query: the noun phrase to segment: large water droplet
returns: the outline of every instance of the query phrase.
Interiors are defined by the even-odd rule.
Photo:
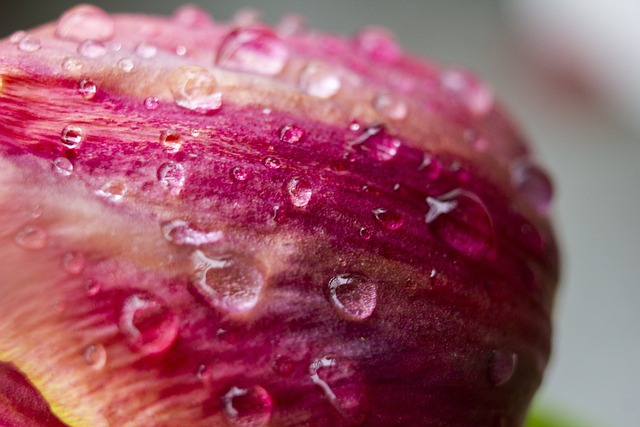
[[[328,286],[329,300],[339,313],[349,320],[362,321],[370,317],[373,313],[377,304],[377,287],[375,283],[361,276],[354,274],[341,274],[333,277],[329,282]]]
[[[28,35],[20,40],[18,44],[18,50],[29,53],[37,51],[42,47],[40,40],[38,38]]]
[[[72,149],[76,148],[82,141],[83,137],[83,130],[80,126],[70,125],[64,128],[61,134],[61,144],[67,148]]]
[[[88,39],[79,44],[78,49],[78,53],[82,56],[88,58],[98,58],[107,55],[107,48],[104,43],[94,40]]]
[[[180,245],[185,245],[198,246],[206,244],[216,243],[222,239],[225,234],[221,231],[211,231],[207,232],[195,229],[186,221],[177,219],[162,224],[162,232],[165,239],[170,242]]]
[[[267,28],[258,26],[240,28],[233,31],[223,40],[217,55],[217,64],[222,67],[233,70],[256,73],[267,75],[277,75],[282,71],[288,59],[288,51],[286,46],[273,31]]]
[[[35,226],[25,226],[15,237],[15,242],[20,246],[26,249],[34,249],[32,250],[42,249],[46,246],[48,241],[48,237],[47,233],[43,228]]]
[[[428,197],[426,200],[429,207],[425,220],[436,237],[440,240],[459,252],[473,258],[485,257],[492,254],[494,242],[494,233],[492,220],[487,208],[478,196],[465,190],[456,189],[438,197]]]
[[[153,45],[146,43],[143,42],[138,45],[135,50],[136,55],[140,57],[145,59],[149,59],[154,58],[157,54],[157,48]]]
[[[342,85],[340,78],[327,64],[316,62],[307,65],[302,71],[300,75],[298,84],[301,89],[313,96],[325,99],[329,99],[338,93]]]
[[[89,100],[93,99],[95,97],[97,90],[97,86],[93,81],[88,79],[84,79],[79,83],[78,90],[84,99]]]
[[[69,274],[76,275],[80,274],[84,270],[85,262],[84,256],[78,252],[68,252],[63,256],[62,263],[63,267]]]
[[[381,114],[394,120],[404,120],[408,114],[408,109],[407,105],[403,100],[396,97],[393,95],[384,93],[377,96],[374,100],[373,105],[376,110]]]
[[[267,427],[271,417],[273,404],[270,395],[263,387],[256,385],[248,388],[231,387],[229,391],[223,395],[222,400],[225,417],[230,425],[240,427]]]
[[[286,184],[286,189],[290,200],[293,205],[297,207],[303,207],[307,206],[313,194],[313,190],[310,183],[303,178],[298,177],[294,177]]]
[[[396,41],[394,36],[388,31],[382,28],[376,27],[367,27],[359,31],[355,39],[358,48],[374,60],[390,63],[397,62],[401,57],[402,53],[401,49]]]
[[[345,418],[355,420],[363,416],[364,402],[364,396],[361,381],[353,363],[347,360],[342,360],[327,356],[324,356],[313,361],[309,367],[309,374],[312,382],[321,388],[326,397],[339,414]]]
[[[122,58],[122,59],[118,61],[118,67],[123,71],[127,73],[131,72],[134,68],[135,64],[133,60],[129,58]]]
[[[515,371],[518,358],[517,354],[509,350],[501,349],[497,349],[492,351],[489,363],[488,377],[491,384],[495,386],[500,386],[506,384],[512,377]]]
[[[171,91],[176,104],[181,107],[203,114],[209,114],[218,110],[222,104],[222,95],[218,88],[217,80],[213,74],[203,67],[195,66],[183,66],[177,70],[172,79],[171,86]]]
[[[293,124],[289,124],[284,126],[280,129],[279,134],[280,140],[284,142],[293,144],[298,142],[304,137],[305,133],[304,129],[301,128]]]
[[[536,210],[539,214],[544,215],[548,214],[550,208],[553,195],[553,189],[550,178],[541,168],[527,161],[523,161],[518,163],[511,168],[511,180],[514,187]]]
[[[369,127],[363,130],[359,137],[351,143],[351,146],[356,149],[367,154],[374,159],[381,161],[388,161],[395,157],[401,145],[400,140],[394,136],[390,135],[383,125],[379,125]]]
[[[145,354],[156,354],[164,352],[172,346],[176,339],[179,331],[179,317],[159,299],[151,295],[141,293],[133,295],[126,299],[123,305],[120,317],[119,326],[129,343],[135,350]]]
[[[175,196],[179,195],[182,190],[186,179],[184,166],[182,164],[174,162],[168,162],[161,165],[158,169],[157,174],[157,178],[162,188],[168,191]]]
[[[80,42],[89,39],[104,41],[113,37],[115,27],[114,22],[110,15],[103,10],[95,6],[83,4],[75,7],[67,11],[59,18],[56,29],[55,35],[60,38],[74,40]]]
[[[104,184],[100,189],[96,191],[96,194],[109,200],[113,202],[117,202],[121,200],[127,192],[127,188],[126,184],[122,181],[118,180],[113,180]]]
[[[63,176],[68,176],[72,174],[73,170],[73,165],[70,160],[64,157],[59,157],[53,160],[53,169],[58,173]]]
[[[106,350],[103,345],[99,344],[93,344],[86,347],[83,353],[83,358],[86,364],[93,369],[97,370],[101,370],[105,366],[107,359],[107,355]]]
[[[372,213],[375,219],[385,228],[389,230],[396,230],[400,228],[404,223],[404,219],[401,215],[394,211],[384,208],[377,208],[372,211]]]
[[[160,142],[168,153],[175,153],[180,150],[184,142],[182,137],[180,133],[172,129],[168,129],[161,132],[160,138]]]
[[[247,259],[232,256],[210,257],[198,249],[192,256],[195,272],[194,286],[210,305],[220,310],[230,313],[242,313],[252,310],[257,304],[266,281],[265,276],[254,263]]]
[[[495,101],[493,93],[490,89],[472,75],[468,73],[457,70],[450,70],[444,72],[441,76],[441,83],[444,88],[454,94],[458,100],[474,115],[481,116],[488,114],[494,106]]]

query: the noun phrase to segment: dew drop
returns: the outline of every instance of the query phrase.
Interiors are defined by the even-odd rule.
[[[95,6],[89,5],[79,5],[67,11],[59,18],[56,29],[55,34],[58,38],[74,40],[79,42],[84,40],[91,39],[101,41],[107,40],[113,37],[115,27],[114,22],[110,15],[103,10]]]
[[[97,189],[96,194],[109,200],[113,202],[119,202],[123,198],[127,191],[127,187],[125,183],[119,180],[115,180],[105,183],[98,191]]]
[[[274,371],[278,374],[284,377],[288,377],[292,375],[295,370],[296,366],[295,362],[289,357],[284,355],[278,355],[275,359],[273,366]]]
[[[311,381],[321,389],[328,400],[341,416],[348,419],[357,419],[363,417],[364,399],[362,382],[356,370],[353,362],[346,360],[341,360],[328,356],[324,356],[313,361],[309,367],[309,373]]]
[[[83,67],[83,65],[78,59],[69,57],[64,59],[62,65],[63,69],[72,73],[77,73],[81,71]]]
[[[358,32],[355,39],[358,48],[367,55],[374,60],[389,63],[397,62],[401,58],[402,52],[393,35],[385,29],[377,27],[367,27]]]
[[[173,20],[183,26],[189,28],[199,28],[211,26],[213,22],[211,15],[201,8],[192,4],[187,4],[179,7],[173,14]]]
[[[153,96],[152,96],[145,98],[143,102],[144,106],[147,110],[156,110],[159,108],[160,102],[158,98]]]
[[[359,230],[359,236],[365,240],[370,240],[371,236],[372,238],[372,233],[369,229],[365,227],[361,227]]]
[[[296,14],[287,14],[281,18],[277,25],[277,31],[278,35],[284,38],[291,37],[295,35],[300,34],[306,29],[307,23],[304,17],[300,15]]]
[[[186,179],[184,166],[182,164],[175,162],[167,162],[160,166],[157,171],[157,178],[162,188],[168,191],[175,196],[179,195],[184,185]]]
[[[17,44],[28,34],[24,31],[20,30],[15,32],[9,37],[9,42],[12,44]]]
[[[40,41],[38,38],[28,35],[19,40],[18,47],[20,51],[29,53],[34,52],[40,50],[42,46]]]
[[[201,245],[215,243],[221,240],[224,235],[222,231],[212,231],[206,232],[194,228],[187,222],[183,220],[177,219],[162,224],[162,234],[166,240],[175,244],[180,245],[200,246]]]
[[[15,240],[17,244],[23,248],[27,249],[31,249],[35,250],[42,249],[47,245],[48,240],[48,236],[46,232],[43,228],[34,226],[26,226],[16,235]]]
[[[348,320],[361,321],[365,320],[373,314],[377,304],[377,287],[375,283],[361,276],[353,274],[340,274],[332,278],[328,283],[329,299],[336,310]]]
[[[263,387],[255,385],[248,388],[233,387],[222,396],[222,402],[225,416],[228,422],[231,426],[244,427],[267,427],[271,418],[273,405],[271,397]]]
[[[59,157],[53,160],[53,169],[59,174],[63,176],[68,176],[72,174],[73,170],[73,165],[70,160],[64,157]]]
[[[178,152],[182,147],[184,141],[180,133],[172,129],[168,129],[161,132],[160,137],[160,142],[163,146],[167,152],[172,154]]]
[[[211,306],[228,313],[243,313],[252,310],[257,304],[266,281],[265,276],[254,263],[247,259],[231,256],[209,257],[203,252],[197,249],[192,256],[195,274],[194,286]]]
[[[372,211],[374,218],[385,228],[389,230],[396,230],[400,228],[404,224],[404,220],[402,216],[396,212],[385,208],[377,208]]]
[[[487,208],[478,196],[465,190],[456,189],[438,197],[428,197],[426,200],[429,207],[425,220],[436,237],[443,242],[460,253],[473,258],[479,258],[491,255],[494,242],[494,233],[492,220]]]
[[[479,116],[483,116],[489,113],[494,106],[495,100],[492,91],[480,81],[470,74],[457,70],[444,71],[440,78],[441,83],[445,90],[452,92],[463,105],[473,114]]]
[[[135,64],[133,60],[129,58],[122,58],[122,59],[118,61],[118,67],[123,71],[127,73],[131,72],[134,68]]]
[[[265,27],[257,26],[241,28],[235,30],[225,37],[220,46],[217,57],[217,63],[220,67],[237,71],[256,73],[273,76],[279,74],[283,69],[288,59],[289,54],[286,46],[273,31]]]
[[[82,142],[83,136],[83,130],[80,126],[70,125],[64,128],[61,134],[61,144],[67,148],[72,149],[76,148]]]
[[[381,114],[394,120],[404,120],[408,114],[408,107],[404,101],[389,94],[379,94],[374,100],[373,105],[376,110]]]
[[[231,174],[233,178],[237,181],[245,181],[248,177],[249,174],[247,170],[239,166],[236,166],[231,170]]]
[[[282,166],[282,162],[278,158],[272,157],[267,157],[263,160],[264,164],[267,168],[276,170],[281,168]]]
[[[93,369],[97,370],[101,370],[106,364],[107,359],[107,355],[106,350],[103,345],[99,344],[91,344],[85,348],[83,354],[83,358],[86,364]]]
[[[513,376],[517,364],[518,356],[517,354],[511,351],[503,349],[497,349],[492,351],[489,364],[488,378],[491,384],[495,386],[500,386],[506,384]]]
[[[328,99],[336,95],[339,91],[342,85],[340,78],[331,69],[327,64],[313,62],[307,65],[300,73],[298,86],[304,91],[313,96],[324,99]]]
[[[271,217],[275,223],[281,224],[285,222],[287,218],[287,214],[286,210],[282,207],[278,205],[277,205],[273,207]]]
[[[184,66],[179,68],[172,78],[171,85],[171,90],[174,100],[178,106],[203,114],[210,114],[220,109],[222,104],[222,95],[218,88],[216,77],[206,69],[202,67],[194,66]]]
[[[196,128],[192,128],[190,131],[190,135],[195,138],[199,137],[200,133],[201,133],[200,129]]]
[[[440,177],[443,167],[442,163],[437,159],[433,155],[425,153],[423,157],[422,161],[418,168],[419,171],[424,171],[430,180],[435,180]]]
[[[64,270],[73,275],[78,275],[84,270],[85,262],[84,256],[80,253],[76,252],[68,252],[63,256],[62,263]]]
[[[107,48],[105,44],[99,41],[88,39],[79,44],[78,48],[78,52],[81,56],[93,59],[101,57],[107,55]]]
[[[293,144],[298,142],[304,137],[305,133],[304,129],[292,124],[287,124],[280,129],[279,133],[279,137],[282,142]]]
[[[298,177],[294,177],[286,184],[286,189],[290,200],[293,205],[297,207],[304,207],[308,205],[313,194],[313,190],[309,182],[303,178]]]
[[[154,46],[150,44],[146,43],[140,43],[135,49],[135,51],[136,55],[140,57],[145,59],[149,59],[154,58],[157,54],[157,48]]]
[[[395,157],[401,145],[401,143],[399,139],[389,134],[383,125],[379,125],[369,127],[363,130],[359,137],[352,142],[351,146],[360,151],[379,161],[389,161]]]
[[[97,90],[97,86],[93,81],[88,79],[83,79],[79,84],[78,90],[79,92],[85,100],[90,100],[94,98],[96,94]]]
[[[180,56],[184,56],[186,55],[188,51],[186,46],[182,45],[178,45],[177,47],[176,45],[175,51],[176,55]]]
[[[102,288],[102,286],[100,282],[92,279],[88,279],[84,284],[84,287],[86,292],[88,296],[92,297],[97,295],[101,292]]]
[[[511,169],[511,180],[514,187],[535,209],[540,215],[544,215],[548,214],[550,208],[553,195],[553,189],[551,181],[546,173],[540,168],[525,160],[514,165]]]
[[[171,347],[176,340],[179,330],[179,317],[160,300],[152,295],[142,294],[135,294],[126,299],[123,305],[119,322],[120,329],[127,339],[129,343],[135,350],[148,355],[162,353]]]

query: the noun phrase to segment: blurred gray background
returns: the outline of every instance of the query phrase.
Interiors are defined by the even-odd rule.
[[[637,329],[640,322],[640,189],[640,136],[625,127],[615,114],[608,113],[590,98],[575,90],[568,80],[552,79],[531,64],[519,43],[504,1],[494,0],[358,0],[310,1],[276,0],[264,1],[213,0],[195,2],[213,14],[216,19],[227,20],[241,7],[260,8],[266,21],[273,22],[286,13],[295,12],[305,15],[312,26],[335,32],[351,34],[363,25],[378,24],[392,29],[406,49],[426,55],[441,62],[463,66],[474,70],[494,87],[500,99],[511,109],[555,179],[557,196],[553,213],[560,236],[564,257],[562,289],[558,300],[554,358],[539,397],[540,404],[563,408],[596,426],[638,427],[640,423],[640,334]],[[0,37],[55,19],[76,1],[0,0]],[[109,11],[145,11],[169,15],[182,2],[168,0],[144,1],[103,0],[94,3]]]

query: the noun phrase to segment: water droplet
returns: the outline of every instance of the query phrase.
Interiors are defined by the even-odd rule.
[[[286,210],[282,207],[278,205],[274,206],[273,208],[271,217],[275,223],[281,224],[285,222],[287,218],[287,214]]]
[[[160,102],[158,98],[153,96],[152,96],[145,98],[143,102],[144,107],[148,110],[156,110],[159,108]]]
[[[551,181],[546,173],[541,168],[526,161],[522,161],[511,167],[511,178],[512,184],[519,194],[527,200],[536,210],[540,215],[544,215],[548,214],[553,196],[553,189]]]
[[[19,41],[18,46],[18,50],[29,53],[37,51],[42,47],[40,40],[38,38],[28,35]]]
[[[372,236],[372,232],[369,229],[365,227],[361,227],[359,230],[359,236],[365,240],[369,240]]]
[[[426,201],[430,207],[424,219],[436,237],[457,251],[472,258],[479,258],[491,255],[494,242],[494,231],[491,217],[486,207],[479,197],[472,193],[461,189],[456,189],[438,197],[428,197]]]
[[[185,245],[198,246],[206,244],[216,243],[222,239],[224,235],[222,231],[212,231],[206,232],[192,228],[188,222],[177,219],[162,224],[162,232],[165,239],[170,242],[180,245]]]
[[[88,279],[90,280],[85,281],[84,286],[86,292],[88,296],[92,297],[97,295],[101,292],[102,288],[102,284],[98,281],[92,279]]]
[[[402,57],[402,51],[392,34],[388,31],[382,28],[376,27],[367,27],[359,31],[355,39],[358,48],[367,55],[374,60],[383,62],[392,63],[396,62]]]
[[[173,14],[173,20],[178,23],[188,28],[198,28],[210,26],[213,24],[212,18],[204,9],[192,4],[187,4],[179,7]]]
[[[389,210],[385,208],[377,208],[372,211],[372,213],[375,219],[385,228],[389,230],[396,230],[403,226],[404,220],[402,216],[396,212]]]
[[[200,130],[196,128],[192,128],[190,131],[191,136],[195,138],[199,137],[200,133]]]
[[[488,378],[491,384],[495,386],[500,386],[506,384],[513,376],[517,364],[518,356],[517,354],[511,351],[503,349],[497,349],[492,351],[489,364]]]
[[[305,133],[304,129],[292,124],[289,124],[282,127],[279,132],[280,141],[293,144],[298,142],[304,137]]]
[[[320,387],[326,397],[339,414],[345,418],[354,420],[363,417],[364,401],[364,397],[362,384],[353,362],[346,360],[341,360],[328,356],[324,356],[313,361],[309,367],[309,374],[312,382]]]
[[[63,176],[68,176],[72,174],[73,170],[73,165],[70,160],[64,157],[59,157],[53,160],[53,169],[58,173]]]
[[[252,26],[234,30],[223,40],[217,55],[217,64],[226,69],[270,75],[277,75],[282,71],[288,59],[289,54],[286,46],[270,28],[258,26]]]
[[[425,153],[423,157],[422,161],[418,169],[420,171],[424,171],[429,179],[432,180],[438,179],[442,171],[443,167],[442,163],[433,156],[433,155]]]
[[[161,132],[160,138],[160,142],[168,153],[174,154],[181,149],[184,141],[180,133],[172,129],[168,129]]]
[[[99,344],[93,344],[86,347],[83,353],[83,358],[86,364],[93,369],[97,370],[101,370],[105,366],[107,359],[107,354],[105,349],[103,345]]]
[[[470,74],[459,70],[450,70],[444,72],[441,76],[440,80],[443,87],[447,90],[455,94],[457,98],[472,114],[480,116],[488,114],[493,107],[495,102],[494,96],[491,90],[476,78]]]
[[[127,187],[125,183],[119,180],[115,180],[105,183],[98,191],[97,189],[96,194],[109,200],[113,202],[118,202],[123,198],[127,191]]]
[[[278,158],[272,157],[266,157],[264,160],[264,165],[270,169],[279,169],[282,167],[282,163]]]
[[[299,34],[300,34],[306,29],[307,23],[304,17],[300,15],[296,14],[287,14],[281,18],[277,25],[277,32],[281,37],[286,38]]]
[[[82,141],[83,137],[83,130],[80,126],[70,125],[64,128],[61,134],[61,144],[67,148],[72,149],[76,148]]]
[[[154,58],[157,54],[157,48],[154,46],[150,44],[146,43],[143,42],[138,45],[135,50],[136,55],[140,57],[145,59],[149,59]]]
[[[63,69],[72,73],[78,73],[82,70],[83,66],[83,65],[78,59],[70,57],[64,59],[62,65]]]
[[[238,181],[245,181],[248,177],[248,171],[242,167],[236,166],[231,170],[231,174],[234,179]]]
[[[303,207],[307,206],[313,194],[313,190],[309,182],[302,178],[298,177],[294,177],[287,183],[286,187],[290,200],[293,205],[297,207]]]
[[[198,249],[192,256],[195,272],[194,286],[210,305],[220,310],[230,313],[241,313],[250,311],[256,306],[260,298],[261,291],[267,279],[254,263],[246,259],[231,256],[209,257]]]
[[[9,42],[12,44],[17,44],[28,34],[24,31],[20,30],[15,32],[9,37]]]
[[[69,10],[62,15],[58,21],[55,34],[58,38],[74,40],[79,42],[85,40],[90,39],[102,41],[110,39],[114,34],[115,25],[113,20],[108,13],[98,7],[90,5],[79,5]]]
[[[176,45],[175,51],[176,55],[180,56],[184,56],[186,55],[188,51],[186,46],[182,45],[178,45],[177,47]]]
[[[94,40],[88,39],[79,44],[78,48],[78,52],[81,56],[92,59],[101,57],[107,55],[107,48],[104,43]]]
[[[377,160],[382,161],[388,161],[395,157],[401,145],[401,143],[399,139],[389,134],[383,125],[379,125],[369,127],[363,130],[359,137],[351,143],[351,146]]]
[[[174,162],[168,162],[161,165],[158,169],[157,174],[157,178],[161,186],[175,196],[179,195],[184,185],[186,179],[184,166],[182,164]]]
[[[379,94],[374,100],[374,108],[381,114],[394,120],[404,120],[408,114],[408,107],[404,101],[389,94]]]
[[[145,354],[156,354],[164,352],[172,346],[176,339],[179,331],[179,317],[160,300],[152,295],[142,294],[136,294],[129,297],[123,304],[119,324],[120,329],[135,350]]]
[[[48,240],[48,236],[46,232],[43,228],[35,226],[26,226],[16,235],[15,240],[18,245],[26,249],[43,249],[47,244]]]
[[[95,96],[97,91],[97,87],[95,83],[88,79],[83,79],[79,84],[78,90],[84,99],[89,100],[93,99]]]
[[[73,275],[78,275],[84,270],[85,262],[84,256],[80,253],[76,252],[68,252],[63,256],[62,263],[64,270]]]
[[[222,399],[224,414],[228,422],[231,426],[246,427],[264,427],[268,426],[272,413],[272,400],[269,394],[263,387],[255,385],[248,388],[231,387],[229,391],[223,395]]]
[[[187,109],[203,114],[209,114],[218,110],[222,104],[222,95],[218,88],[216,77],[206,69],[202,67],[194,66],[184,66],[178,69],[171,82],[171,91],[176,104],[181,107]]]
[[[302,71],[299,78],[299,87],[310,95],[324,99],[328,99],[336,95],[340,90],[342,83],[340,79],[330,67],[329,65],[314,62],[307,65]]]
[[[333,277],[329,282],[328,287],[330,301],[340,314],[349,320],[362,321],[370,317],[373,313],[377,304],[377,287],[375,283],[361,276],[353,274],[341,274]]]
[[[118,63],[118,67],[123,71],[127,73],[131,72],[134,68],[135,64],[133,60],[129,58],[122,58]]]
[[[275,359],[274,363],[273,368],[275,372],[282,376],[287,377],[291,376],[295,370],[296,366],[295,362],[289,357],[284,355],[278,355]]]

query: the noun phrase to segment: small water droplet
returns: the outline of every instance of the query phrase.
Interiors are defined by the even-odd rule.
[[[90,280],[85,281],[84,286],[86,292],[88,296],[92,297],[97,295],[101,292],[102,288],[102,284],[98,281],[92,279],[88,279]]]
[[[361,227],[359,230],[359,236],[365,240],[370,240],[371,236],[372,238],[372,233],[369,229],[365,227]]]
[[[85,4],[74,7],[63,14],[58,20],[55,35],[60,38],[74,40],[79,42],[85,40],[90,39],[102,41],[110,39],[114,34],[115,27],[114,22],[110,15],[103,10],[95,6]]]
[[[184,185],[186,179],[184,166],[182,164],[175,162],[168,162],[161,165],[158,169],[157,174],[157,178],[161,186],[175,196],[179,195]]]
[[[68,252],[63,256],[62,263],[63,267],[69,274],[76,275],[80,274],[84,270],[85,262],[84,256],[80,253],[76,252]]]
[[[377,287],[375,283],[361,276],[354,274],[340,274],[332,278],[328,283],[329,300],[339,313],[349,320],[362,321],[370,317],[373,313],[377,304]]]
[[[118,67],[123,71],[127,73],[131,72],[134,68],[135,64],[133,60],[129,58],[122,58],[122,59],[118,61]]]
[[[540,215],[546,215],[548,214],[553,196],[553,189],[550,178],[541,168],[525,160],[514,165],[511,169],[511,178],[512,184],[519,194],[527,200],[535,209]]]
[[[180,56],[184,56],[187,54],[188,50],[186,46],[182,45],[178,45],[177,47],[176,45],[175,51],[176,55]]]
[[[427,175],[430,180],[438,179],[443,169],[443,166],[441,162],[432,155],[425,153],[423,157],[422,161],[418,168],[419,171],[424,171]]]
[[[506,384],[513,376],[517,364],[518,356],[517,354],[511,351],[503,349],[497,349],[492,351],[489,363],[488,377],[491,384],[495,386],[500,386]]]
[[[248,177],[249,174],[247,170],[241,167],[237,166],[231,170],[231,174],[233,178],[237,181],[245,181]]]
[[[178,152],[182,147],[184,141],[180,133],[172,129],[168,129],[161,132],[160,137],[160,142],[163,146],[167,152],[172,154]]]
[[[42,46],[40,41],[38,38],[28,35],[19,40],[18,47],[20,51],[29,53],[34,52],[40,50]]]
[[[190,131],[191,136],[195,138],[199,137],[200,133],[201,133],[200,129],[196,128],[192,128]]]
[[[363,130],[359,137],[354,140],[351,144],[352,147],[367,154],[371,157],[379,161],[389,161],[395,157],[401,145],[401,143],[399,139],[389,134],[383,125],[375,125],[367,128]]]
[[[358,48],[372,59],[388,63],[395,63],[402,57],[402,51],[392,34],[384,28],[376,27],[366,27],[357,33],[355,40]]]
[[[398,213],[388,209],[380,207],[382,208],[377,208],[372,211],[374,218],[385,228],[389,230],[396,230],[400,228],[404,223],[404,218]]]
[[[179,7],[173,14],[173,20],[183,26],[189,28],[200,28],[210,26],[214,23],[213,22],[211,15],[201,8],[192,4],[187,4]]]
[[[31,249],[35,250],[42,249],[47,245],[48,240],[48,236],[46,232],[43,228],[35,226],[26,226],[16,235],[15,240],[18,245],[26,249]]]
[[[83,66],[83,64],[76,58],[69,57],[64,59],[62,65],[63,69],[72,73],[78,73],[82,70]]]
[[[491,255],[494,242],[494,231],[491,217],[486,207],[479,197],[472,193],[461,189],[456,189],[438,197],[428,197],[426,201],[430,207],[424,219],[436,237],[457,251],[472,258],[479,258]]]
[[[179,219],[163,223],[161,227],[164,238],[168,241],[180,245],[185,245],[198,246],[206,244],[216,243],[222,239],[224,235],[222,231],[211,231],[207,232],[195,229],[188,222]]]
[[[263,162],[266,167],[270,169],[280,169],[282,166],[282,161],[277,158],[269,156],[265,158]]]
[[[12,44],[17,44],[28,34],[24,31],[20,30],[15,32],[9,37],[9,42]]]
[[[225,416],[228,422],[231,426],[246,427],[267,427],[271,418],[273,405],[272,400],[269,394],[263,387],[255,385],[248,388],[233,387],[223,395],[222,402]]]
[[[81,56],[93,59],[101,57],[107,55],[107,48],[104,43],[92,39],[88,39],[79,44],[78,48],[78,52]]]
[[[354,363],[348,360],[341,360],[328,356],[324,356],[313,361],[309,367],[309,374],[312,382],[321,388],[324,394],[331,404],[338,412],[342,417],[359,422],[363,421],[364,397],[362,382],[356,370]]]
[[[179,317],[159,299],[151,295],[139,293],[128,297],[122,307],[119,324],[120,329],[135,350],[145,354],[159,354],[170,348],[176,340],[179,330]]]
[[[298,177],[294,177],[286,184],[286,189],[290,200],[293,205],[297,207],[303,207],[307,206],[313,194],[313,190],[309,182],[303,178]]]
[[[136,55],[140,57],[145,59],[149,59],[154,58],[157,54],[157,48],[154,46],[150,44],[146,43],[143,42],[138,45],[135,50]]]
[[[292,124],[287,124],[280,129],[279,133],[280,141],[293,144],[298,142],[304,137],[305,133],[304,129]]]
[[[178,69],[171,82],[171,90],[174,100],[178,106],[203,114],[210,114],[220,109],[222,105],[222,95],[218,88],[217,80],[213,74],[203,67],[193,66],[183,66]]]
[[[277,205],[275,207],[274,205],[271,215],[271,219],[278,224],[281,224],[285,222],[287,218],[287,213],[285,209],[281,206]]]
[[[479,116],[483,116],[489,113],[494,106],[495,101],[494,96],[491,90],[476,78],[470,74],[459,70],[450,70],[444,72],[440,78],[442,86],[447,90],[453,93],[462,104],[473,114]]]
[[[152,96],[145,98],[143,102],[144,106],[147,110],[156,110],[159,108],[160,102],[158,98],[153,96]]]
[[[296,364],[290,357],[283,355],[278,355],[275,359],[273,366],[274,371],[280,375],[286,377],[291,376],[295,370]]]
[[[408,108],[406,103],[402,100],[390,94],[383,93],[375,97],[373,105],[375,109],[381,114],[394,120],[404,120],[408,114]]]
[[[193,284],[198,291],[207,301],[211,306],[228,313],[240,313],[247,312],[253,309],[259,301],[261,293],[266,281],[265,276],[254,263],[247,259],[231,256],[210,257],[198,249],[192,256],[195,272],[195,279]]]
[[[61,144],[67,148],[72,149],[76,148],[82,142],[83,136],[83,130],[80,126],[70,125],[64,128],[61,134]]]
[[[127,191],[127,187],[125,183],[119,180],[115,180],[105,183],[98,191],[97,189],[96,194],[109,200],[113,202],[118,202],[123,198]]]
[[[107,355],[106,350],[103,345],[99,344],[93,344],[86,347],[83,353],[83,358],[86,364],[93,369],[97,370],[101,370],[106,364],[107,359]]]
[[[237,71],[256,73],[273,76],[279,74],[283,69],[288,59],[289,54],[286,46],[273,31],[265,27],[257,26],[235,29],[221,42],[217,57],[217,63],[220,67]]]
[[[97,86],[93,81],[88,79],[83,79],[79,84],[78,90],[79,92],[85,100],[90,100],[94,98],[96,94],[97,90]]]
[[[301,89],[313,96],[324,99],[328,99],[336,95],[340,90],[342,83],[338,75],[326,64],[313,62],[307,65],[301,72],[298,84]]]
[[[53,169],[58,173],[63,176],[68,176],[72,174],[73,170],[73,165],[70,160],[64,157],[59,157],[53,160]]]

